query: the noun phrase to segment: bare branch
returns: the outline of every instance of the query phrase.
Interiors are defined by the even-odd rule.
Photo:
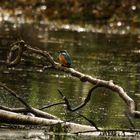
[[[85,106],[89,101],[91,97],[93,90],[94,90],[99,87],[98,84],[96,85],[90,89],[86,97],[82,103],[76,107],[74,108],[72,108],[70,104],[68,98],[67,100],[66,96],[64,96],[62,92],[58,89],[58,91],[62,97],[65,102],[65,103],[67,106],[67,108],[68,110],[73,112],[78,110]]]
[[[61,102],[53,103],[42,107],[42,108],[39,109],[42,110],[43,110],[47,108],[53,107],[59,105],[65,104],[65,102],[63,101]]]
[[[136,129],[134,124],[131,119],[128,113],[126,112],[124,113],[130,124],[133,129]]]
[[[134,100],[130,97],[128,95],[121,86],[114,84],[112,80],[108,81],[103,80],[95,78],[89,75],[86,75],[72,68],[68,68],[63,66],[60,66],[62,65],[54,61],[52,57],[47,51],[43,51],[39,49],[32,48],[32,47],[28,45],[24,42],[25,43],[24,46],[28,50],[34,53],[41,55],[46,58],[49,63],[53,66],[52,68],[56,70],[65,72],[70,74],[75,77],[79,78],[82,82],[88,82],[94,85],[98,84],[98,86],[104,87],[109,89],[113,91],[119,95],[126,104],[128,106],[129,112],[130,115],[136,118],[140,118],[140,111],[136,111],[136,108]],[[69,103],[66,98],[65,101],[66,103],[67,101],[67,105],[69,109],[71,109],[69,105]],[[59,92],[60,94],[60,91]]]
[[[140,129],[101,129],[98,134],[100,136],[126,136],[124,135],[128,136],[127,132],[128,134],[128,132],[131,133],[132,136],[140,136]],[[89,133],[93,133],[94,136],[94,131],[96,136],[97,136],[97,131],[99,130],[88,130],[86,131],[78,131],[71,134],[75,134],[79,135],[77,134]]]
[[[95,123],[96,122],[94,122],[83,115],[81,114],[78,115],[84,118],[84,119],[88,121],[91,125],[95,127],[97,131],[101,131],[100,130]]]
[[[3,110],[0,109],[0,121],[3,122],[7,122],[5,123],[9,122],[10,124],[14,123],[15,124],[23,124],[34,125],[51,126],[53,125],[54,128],[55,124],[57,128],[57,125],[60,125],[60,127],[66,129],[66,132],[73,133],[77,131],[77,130],[82,131],[88,130],[87,131],[91,130],[95,130],[95,127],[93,127],[85,125],[78,124],[70,122],[65,122],[61,120],[57,120],[51,119],[42,118],[30,116],[20,114],[7,111]]]
[[[25,106],[29,109],[31,109],[31,106],[26,103],[22,98],[15,93],[15,91],[13,91],[13,90],[9,88],[5,85],[0,82],[0,86],[6,90],[12,95],[16,98]]]
[[[27,113],[29,111],[25,108],[11,108],[4,106],[0,106],[0,109],[7,111],[18,113]]]
[[[31,113],[32,113],[37,116],[39,117],[46,118],[55,119],[59,119],[59,118],[55,116],[50,114],[37,109],[32,107],[25,102],[21,97],[16,94],[16,92],[15,92],[11,89],[6,86],[0,82],[0,86],[6,90],[15,97],[24,105],[25,105],[26,109]]]
[[[27,45],[27,50],[28,50],[34,53],[41,55],[47,59],[47,61],[51,63],[53,67],[56,63],[57,64],[53,59],[53,58],[47,51],[43,51],[39,49],[32,48],[31,46]]]
[[[8,66],[13,66],[11,67],[18,65],[20,63],[23,52],[26,50],[26,46],[24,41],[22,40],[19,41],[12,44],[11,45],[12,47],[7,58],[7,62]]]
[[[8,55],[7,60],[7,64],[10,66],[15,66],[19,64],[21,60],[21,58],[23,54],[23,53],[25,50],[30,51],[33,53],[35,53],[41,55],[46,58],[47,58],[47,61],[51,63],[53,67],[56,63],[53,59],[53,58],[47,51],[43,51],[39,49],[35,49],[28,45],[22,40],[21,40],[16,42],[12,44],[11,45],[11,49]],[[17,52],[16,56],[17,57],[13,58],[16,52]]]

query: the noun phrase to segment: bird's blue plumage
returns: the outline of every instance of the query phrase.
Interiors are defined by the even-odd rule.
[[[67,53],[63,53],[64,56],[67,61],[67,62],[70,66],[72,63],[72,61],[70,55]]]
[[[72,60],[69,54],[66,50],[62,50],[64,51],[59,51],[60,55],[59,53],[60,58],[61,59],[59,59],[62,64],[66,66],[71,66],[72,62]],[[63,55],[63,60],[62,58]]]

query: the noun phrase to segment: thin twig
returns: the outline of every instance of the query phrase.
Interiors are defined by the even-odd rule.
[[[61,102],[53,103],[42,107],[41,109],[40,107],[40,110],[44,110],[44,109],[48,108],[59,105],[65,104],[65,102],[63,101]]]
[[[80,116],[86,120],[93,126],[95,127],[97,131],[101,131],[100,130],[95,123],[96,122],[94,122],[88,118],[83,115],[79,113],[78,112],[79,116]]]
[[[11,108],[4,106],[0,106],[0,109],[12,112],[19,113],[28,113],[28,110],[25,108]]]
[[[17,93],[5,85],[0,82],[0,86],[6,90],[12,95],[16,98],[25,106],[29,109],[31,109],[31,106],[24,101],[21,97],[17,95]]]
[[[136,128],[129,115],[127,112],[124,112],[125,115],[128,120],[128,121],[133,129],[137,129]]]
[[[6,90],[12,95],[18,99],[26,108],[29,112],[34,114],[35,115],[39,117],[45,118],[56,119],[60,119],[58,118],[57,117],[46,112],[41,111],[41,110],[34,108],[25,102],[21,97],[16,94],[16,92],[6,86],[0,82],[0,86]]]
[[[94,90],[99,87],[97,83],[95,86],[90,89],[86,97],[82,103],[76,107],[72,108],[70,104],[68,98],[67,100],[66,96],[64,96],[62,92],[58,89],[59,94],[60,94],[65,102],[65,103],[67,106],[67,108],[68,110],[73,112],[78,110],[85,106],[89,101],[91,97],[93,90]]]

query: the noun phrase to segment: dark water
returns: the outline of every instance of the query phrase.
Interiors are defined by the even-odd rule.
[[[29,103],[33,106],[39,108],[45,105],[55,102],[62,101],[61,97],[58,93],[57,89],[60,89],[69,99],[73,107],[74,106],[79,105],[91,87],[93,86],[88,83],[83,83],[77,79],[70,76],[70,75],[60,72],[47,70],[44,72],[39,72],[45,62],[44,60],[38,60],[30,56],[24,56],[21,64],[14,69],[8,69],[5,64],[6,59],[10,44],[18,39],[22,39],[32,46],[40,48],[44,50],[48,50],[57,61],[57,51],[59,50],[66,49],[71,54],[73,61],[73,67],[77,70],[95,77],[106,80],[113,80],[117,84],[123,87],[127,92],[135,101],[139,110],[140,92],[139,94],[140,86],[140,55],[138,50],[140,46],[139,41],[139,35],[118,35],[87,32],[81,32],[61,30],[54,30],[45,25],[31,24],[14,25],[9,23],[1,23],[0,26],[0,81],[6,84],[15,91]],[[123,112],[127,110],[127,108],[125,104],[116,93],[104,88],[101,88],[96,90],[88,104],[83,108],[79,110],[79,112],[94,121],[99,127],[110,128],[132,128]],[[66,110],[64,106],[56,106],[46,110],[47,111],[59,117],[64,120],[68,120],[73,118],[77,115]],[[11,107],[17,107],[23,105],[5,91],[1,90],[0,99],[1,104]],[[82,118],[78,118],[72,120],[76,122],[84,124],[90,124]],[[140,128],[140,121],[136,119],[132,119],[133,122],[136,128]]]

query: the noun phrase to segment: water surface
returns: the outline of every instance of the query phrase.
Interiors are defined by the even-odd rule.
[[[47,70],[43,72],[39,70],[47,63],[43,60],[34,58],[33,55],[29,56],[24,56],[20,65],[15,68],[9,69],[5,63],[10,44],[18,39],[22,39],[24,40],[33,47],[37,47],[44,50],[48,50],[57,62],[58,51],[65,49],[69,52],[73,60],[73,68],[94,77],[106,80],[113,80],[117,84],[123,87],[130,97],[134,99],[139,109],[140,107],[139,101],[140,101],[139,85],[140,81],[140,61],[138,35],[119,35],[88,32],[81,32],[62,30],[55,30],[49,29],[47,25],[33,24],[22,24],[18,26],[10,23],[1,23],[0,28],[0,77],[1,81],[14,90],[29,103],[33,106],[39,108],[45,105],[55,102],[62,101],[61,97],[58,93],[57,89],[60,89],[70,101],[73,107],[80,104],[83,98],[85,97],[92,85],[88,83],[83,83],[78,79],[59,71]],[[94,93],[89,103],[83,108],[77,111],[95,122],[99,127],[110,128],[132,128],[128,120],[124,113],[127,109],[126,105],[116,93],[104,88],[98,88]],[[72,113],[66,110],[65,106],[61,105],[45,110],[59,117],[64,120],[68,120],[75,117],[77,113]],[[22,106],[23,105],[5,91],[1,90],[0,99],[0,103],[7,106],[14,107]],[[75,122],[86,124],[90,124],[81,117],[72,120]],[[140,124],[139,120],[133,119],[132,120],[136,128],[139,128]]]

